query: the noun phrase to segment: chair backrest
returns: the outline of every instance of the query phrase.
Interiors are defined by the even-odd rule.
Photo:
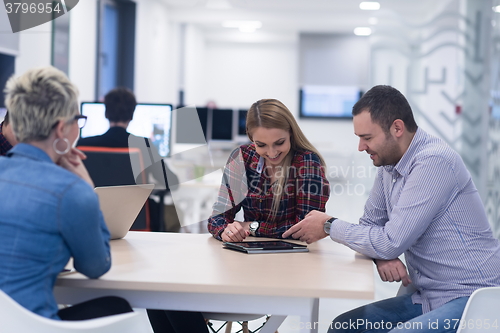
[[[115,148],[101,147],[79,146],[78,148],[86,154],[88,158],[83,161],[96,187],[106,186],[144,184],[146,181],[145,173],[138,173],[138,170],[144,170],[144,165],[142,153],[139,148]]]
[[[147,181],[145,172],[140,172],[144,170],[144,164],[141,150],[138,148],[115,148],[101,147],[79,146],[78,148],[88,156],[83,162],[89,173],[96,187],[125,185],[146,184]],[[151,231],[149,206],[147,201],[130,230]]]
[[[476,290],[470,297],[464,310],[457,333],[500,331],[500,287],[489,287]]]
[[[3,333],[70,333],[74,332],[83,333],[152,333],[152,329],[146,316],[139,312],[134,312],[88,320],[76,321],[62,321],[49,319],[35,314],[21,306],[0,289],[0,331]]]
[[[399,288],[396,296],[401,296],[407,294],[413,294],[417,289],[412,285],[414,284],[410,284],[407,286],[405,287],[401,282],[400,288]]]

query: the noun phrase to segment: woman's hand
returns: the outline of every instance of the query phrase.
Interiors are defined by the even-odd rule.
[[[240,242],[244,240],[250,233],[249,228],[250,222],[243,222],[235,221],[229,224],[222,232],[221,237],[224,242]]]
[[[58,163],[60,166],[78,176],[88,183],[94,189],[94,184],[85,167],[81,160],[86,159],[86,155],[82,152],[76,148],[72,148],[69,152],[61,157]]]

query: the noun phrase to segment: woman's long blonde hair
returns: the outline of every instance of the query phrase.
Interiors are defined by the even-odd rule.
[[[246,125],[246,131],[250,141],[254,142],[252,134],[256,128],[261,127],[271,129],[275,128],[284,130],[290,133],[290,139],[291,149],[283,161],[282,170],[289,171],[295,151],[310,151],[316,154],[319,158],[322,166],[326,165],[321,155],[305,136],[301,130],[292,114],[286,106],[278,100],[274,99],[263,99],[254,103],[250,108],[247,114]],[[273,197],[271,216],[274,219],[277,213],[283,192],[284,187],[288,179],[288,172],[281,172],[282,176],[278,178],[276,186],[279,190]]]

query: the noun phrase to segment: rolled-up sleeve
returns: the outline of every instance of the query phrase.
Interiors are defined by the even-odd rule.
[[[241,208],[241,203],[247,197],[248,189],[245,166],[241,153],[240,147],[232,152],[224,169],[222,181],[218,195],[217,200],[213,206],[213,211],[211,216],[208,220],[208,230],[217,239],[221,240],[220,234],[222,230],[224,230],[228,224],[234,222],[234,218],[236,214]]]

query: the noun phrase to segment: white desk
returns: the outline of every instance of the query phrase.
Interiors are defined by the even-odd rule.
[[[208,234],[192,234],[129,232],[125,238],[111,242],[113,264],[111,270],[99,279],[91,280],[77,273],[59,278],[54,292],[60,304],[72,304],[104,295],[116,295],[126,298],[133,307],[235,313],[266,313],[278,316],[299,315],[304,326],[318,321],[319,298],[339,298],[374,299],[374,285],[372,261],[356,254],[351,250],[328,239],[309,245],[310,252],[251,255],[223,249],[222,243],[214,239]],[[313,329],[303,331],[318,332]]]

